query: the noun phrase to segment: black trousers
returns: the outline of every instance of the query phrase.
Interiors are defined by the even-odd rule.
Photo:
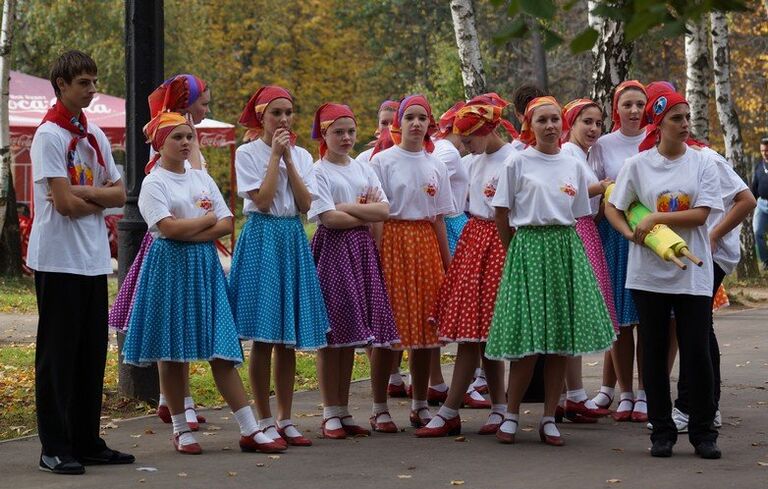
[[[108,312],[107,277],[45,272],[35,272],[35,281],[39,318],[35,361],[37,422],[43,453],[52,456],[70,455],[78,457],[99,451],[107,447],[99,435],[104,373],[108,340],[107,319]]]
[[[710,326],[709,335],[709,352],[713,370],[714,394],[716,410],[718,408],[721,395],[720,351],[714,328],[714,322],[712,321]],[[678,396],[674,404],[676,408],[684,413],[688,414],[690,409],[687,372],[681,368],[679,374],[677,388]],[[713,263],[714,267],[713,303],[714,297],[726,274],[717,263]]]
[[[678,433],[671,416],[672,407],[668,369],[669,331],[670,313],[674,310],[680,354],[680,368],[685,371],[688,379],[688,396],[690,403],[689,440],[694,445],[706,440],[716,441],[718,434],[712,426],[715,410],[712,364],[709,353],[709,331],[712,319],[711,297],[680,294],[669,294],[632,290],[633,298],[639,315],[643,350],[643,375],[648,407],[648,417],[653,426],[651,441],[666,440],[676,442]]]

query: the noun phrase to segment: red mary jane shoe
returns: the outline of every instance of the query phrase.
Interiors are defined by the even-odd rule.
[[[437,406],[442,403],[444,403],[447,399],[448,394],[448,390],[442,392],[435,389],[429,386],[427,396],[427,401],[430,406]]]
[[[286,450],[286,446],[274,441],[267,443],[260,443],[255,440],[255,435],[260,432],[258,431],[246,436],[240,436],[239,445],[242,452],[280,453]]]
[[[431,418],[423,420],[419,415],[421,411],[425,410],[429,411],[429,408],[423,407],[416,410],[412,410],[410,414],[410,423],[412,427],[417,428],[421,428],[427,425],[431,419]]]
[[[329,420],[336,419],[341,423],[341,418],[335,416],[328,418],[324,419],[321,424],[321,433],[324,438],[331,439],[346,439],[347,434],[343,427],[336,429],[330,429],[326,428],[326,425]]]
[[[499,425],[499,429],[496,431],[495,435],[497,439],[500,443],[507,444],[515,444],[515,434],[507,433],[500,429],[503,424],[508,423],[513,423],[518,427],[518,422],[513,419],[504,419],[504,421]]]
[[[358,425],[348,425],[344,424],[344,420],[348,418],[352,418],[351,414],[341,418],[342,426],[348,436],[371,436],[371,431],[362,427]]]
[[[591,409],[586,406],[586,401],[577,402],[566,400],[565,409],[566,414],[574,413],[583,416],[590,418],[597,418],[607,416],[612,413],[609,409],[599,407],[595,409]]]
[[[414,436],[421,438],[427,438],[451,436],[456,436],[461,434],[461,424],[460,417],[458,416],[448,419],[445,418],[439,414],[435,416],[444,420],[444,425],[438,428],[430,428],[426,426],[418,429],[414,432]]]
[[[472,409],[491,409],[492,405],[491,401],[485,399],[481,400],[474,399],[471,395],[471,393],[465,393],[463,399],[462,403],[462,407],[466,407]]]
[[[372,430],[376,432],[385,433],[395,433],[399,432],[399,430],[395,423],[391,421],[383,422],[378,421],[379,416],[381,416],[385,414],[391,417],[390,413],[387,411],[383,411],[373,416],[371,416],[369,420]]]
[[[307,447],[312,446],[312,441],[309,439],[301,435],[294,437],[290,437],[285,433],[285,429],[291,426],[296,427],[292,424],[288,424],[283,428],[277,428],[277,431],[287,444],[292,446]]]
[[[173,444],[176,451],[183,454],[194,455],[198,455],[202,453],[202,448],[198,443],[194,443],[183,445],[179,444],[180,435],[191,432],[189,431],[183,431],[185,432],[174,433],[173,438]]]
[[[408,397],[407,395],[406,388],[404,383],[399,384],[395,384],[389,383],[387,387],[387,392],[389,397],[396,398],[403,398]]]
[[[561,436],[553,436],[547,435],[544,431],[544,426],[547,424],[556,424],[551,421],[547,421],[540,425],[539,430],[540,440],[544,443],[553,446],[563,446],[564,442]]]
[[[647,413],[640,412],[635,410],[633,405],[633,410],[631,416],[631,422],[648,423],[648,417]],[[635,402],[635,407],[639,403],[643,403],[647,405],[646,400],[642,399],[636,399]]]

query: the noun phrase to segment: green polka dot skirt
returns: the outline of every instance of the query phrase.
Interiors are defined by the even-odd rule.
[[[606,306],[580,240],[572,226],[531,226],[518,229],[510,244],[499,289],[485,353],[487,359],[512,360],[536,354],[580,355],[608,350],[616,338]]]

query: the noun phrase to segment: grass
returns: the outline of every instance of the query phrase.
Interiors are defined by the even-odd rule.
[[[23,276],[18,278],[0,277],[0,313],[21,314],[37,314],[37,309],[34,280],[32,276]],[[108,277],[108,284],[109,306],[113,303],[118,291],[116,276],[112,275]]]
[[[11,345],[0,347],[0,441],[36,433],[34,374],[34,362],[35,348],[33,343],[25,345]],[[141,416],[155,413],[154,408],[145,402],[123,397],[118,393],[118,358],[116,346],[111,346],[108,354],[104,382],[104,394],[102,414],[105,419],[119,419]],[[192,363],[190,370],[190,386],[196,403],[205,407],[215,407],[223,405],[224,401],[218,392],[207,364],[203,363]],[[297,352],[297,367],[295,385],[296,390],[310,390],[318,388],[314,354],[301,352]],[[352,380],[367,379],[370,375],[369,363],[365,354],[361,352],[356,354]],[[250,396],[247,368],[245,364],[238,370]],[[452,357],[444,354],[443,363],[453,362]],[[249,355],[246,348],[246,362]]]

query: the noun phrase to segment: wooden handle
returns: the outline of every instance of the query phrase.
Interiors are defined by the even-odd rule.
[[[680,269],[685,270],[687,269],[687,265],[686,265],[680,260],[675,256],[674,255],[669,258],[669,259],[677,265]]]
[[[683,247],[681,250],[681,254],[687,258],[695,264],[700,267],[703,265],[703,261],[699,258],[691,253],[689,249],[687,247]]]

